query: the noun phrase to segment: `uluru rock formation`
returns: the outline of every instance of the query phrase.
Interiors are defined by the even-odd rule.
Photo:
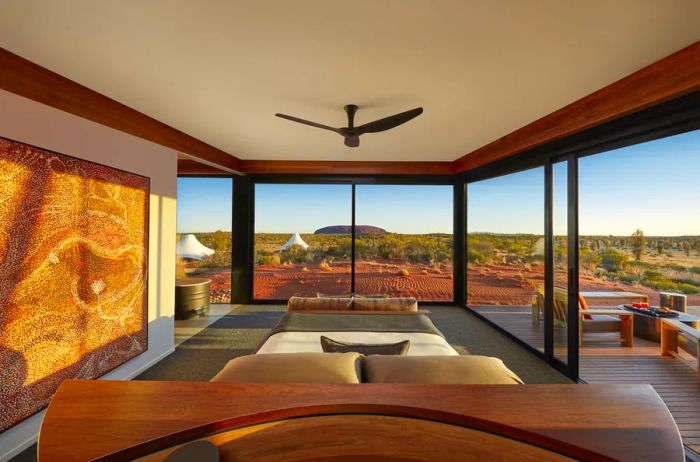
[[[334,225],[332,226],[327,226],[319,229],[314,232],[314,234],[351,234],[352,230],[352,226],[348,225]],[[367,225],[356,225],[356,234],[386,233],[387,231],[381,228],[375,226]]]

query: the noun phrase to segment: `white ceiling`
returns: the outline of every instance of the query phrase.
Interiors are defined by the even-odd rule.
[[[292,1],[170,0],[2,0],[0,7],[0,42],[1,46],[243,159],[451,161],[700,39],[700,0],[588,0],[579,2],[556,0],[296,0]],[[277,111],[335,126],[345,126],[344,103],[359,104],[358,124],[419,106],[426,108],[422,116],[389,132],[363,135],[360,148],[345,148],[339,135],[273,117]]]

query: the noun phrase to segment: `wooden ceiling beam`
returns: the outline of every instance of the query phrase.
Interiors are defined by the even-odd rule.
[[[454,173],[452,167],[454,162],[398,162],[376,161],[292,161],[270,160],[241,160],[241,171],[248,174],[320,174],[327,175],[336,174],[359,175],[380,175],[384,174],[399,175],[449,175]]]
[[[78,116],[204,160],[232,171],[239,171],[240,160],[229,154],[99,93],[27,60],[0,47],[0,89],[5,90]]]
[[[589,95],[474,151],[455,160],[453,168],[456,173],[467,171],[517,154],[624,116],[689,93],[700,90],[700,41],[699,41]]]
[[[700,41],[691,45],[616,82],[451,162],[323,161],[249,160],[242,160],[109,98],[12,53],[0,47],[0,88],[22,96],[173,149],[210,164],[221,166],[224,173],[279,174],[336,174],[379,175],[383,174],[446,175],[464,172],[509,157],[669,100],[700,90]],[[190,161],[181,163],[183,174],[222,174],[217,168]]]

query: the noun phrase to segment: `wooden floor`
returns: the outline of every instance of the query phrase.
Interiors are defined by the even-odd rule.
[[[580,378],[589,383],[638,383],[651,384],[667,405],[677,423],[685,444],[700,452],[700,387],[695,370],[678,358],[664,358],[659,353],[659,344],[635,337],[633,348],[618,346],[613,335],[610,342],[594,342],[580,348]],[[542,350],[544,342],[543,321],[538,325],[533,325],[529,307],[483,306],[473,308],[485,317],[522,339],[532,346]],[[684,359],[696,367],[698,363],[692,357],[684,355]],[[559,333],[555,338],[555,344],[566,345]],[[554,349],[557,356],[565,356],[565,348]]]

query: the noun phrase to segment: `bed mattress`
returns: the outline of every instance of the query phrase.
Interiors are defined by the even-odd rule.
[[[445,339],[442,334],[425,314],[339,314],[317,313],[287,313],[272,330],[270,334],[259,348],[256,354],[315,352],[322,352],[320,341],[322,335],[340,342],[375,344],[396,343],[409,339],[411,345],[407,354],[411,356],[432,355],[459,355]]]

